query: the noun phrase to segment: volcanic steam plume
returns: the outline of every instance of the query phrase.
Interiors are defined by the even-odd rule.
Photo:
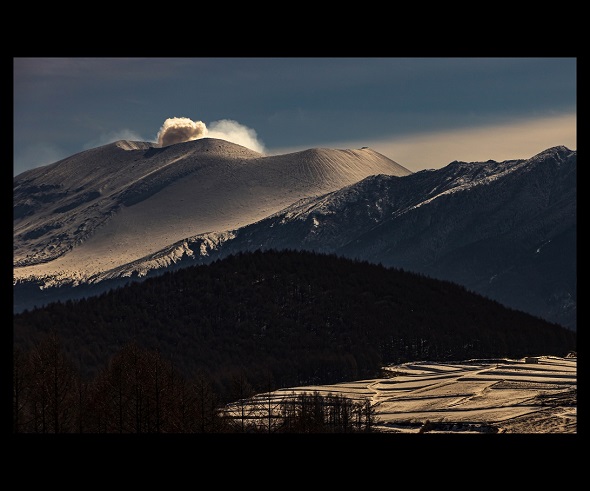
[[[264,146],[258,139],[255,131],[242,125],[236,121],[225,119],[211,123],[211,129],[208,129],[205,123],[201,121],[194,121],[189,118],[183,117],[167,118],[157,134],[157,143],[162,147],[206,137],[218,138],[238,144],[255,151],[262,153],[265,151]]]

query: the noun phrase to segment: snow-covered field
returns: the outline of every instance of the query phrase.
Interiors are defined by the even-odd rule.
[[[368,398],[376,412],[376,428],[381,432],[399,433],[577,433],[577,357],[542,356],[525,359],[471,360],[459,362],[415,362],[386,367],[391,377],[330,385],[287,388],[259,395],[252,399],[252,404],[267,408],[269,399],[277,403],[286,397],[317,392],[322,395],[340,395],[361,401]]]

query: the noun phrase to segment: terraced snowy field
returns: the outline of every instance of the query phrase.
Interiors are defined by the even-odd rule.
[[[322,395],[340,395],[360,401],[369,399],[376,413],[376,429],[382,432],[405,433],[577,433],[577,357],[542,356],[525,359],[471,360],[459,362],[415,362],[386,367],[390,377],[330,385],[287,388],[259,395],[251,400],[253,405],[259,404],[261,408],[269,406],[267,401],[272,400],[276,408],[282,399],[304,393],[318,393]]]

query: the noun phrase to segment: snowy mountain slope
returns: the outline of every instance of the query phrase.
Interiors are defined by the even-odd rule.
[[[280,214],[240,231],[232,247],[227,243],[225,253],[252,245],[269,248],[284,247],[308,249],[359,258],[426,274],[433,277],[454,281],[511,307],[519,309],[575,329],[577,294],[576,234],[577,216],[576,183],[576,153],[559,146],[524,161],[472,163],[452,163],[444,169],[420,172],[403,178],[375,176],[310,203],[291,207]]]
[[[564,147],[550,148],[529,159],[494,162],[453,162],[441,169],[412,173],[370,149],[350,150],[315,149],[268,158],[221,140],[168,146],[170,154],[157,165],[142,162],[152,172],[121,191],[110,204],[116,212],[94,235],[65,255],[46,264],[15,268],[15,311],[51,300],[85,295],[85,288],[95,293],[134,278],[139,278],[194,264],[202,264],[242,251],[269,248],[307,249],[371,261],[453,281],[507,305],[576,330],[577,282],[576,244],[577,224],[576,175],[577,153]],[[147,146],[139,151],[153,156],[163,150]],[[189,149],[198,157],[175,160]],[[210,151],[217,155],[209,160],[201,155]],[[76,288],[50,288],[65,285],[81,285]],[[15,210],[25,206],[15,198]],[[15,219],[15,234],[23,219]],[[59,243],[62,238],[48,232]]]
[[[100,280],[125,276],[142,276],[164,268],[170,269],[194,263],[203,263],[245,250],[272,248],[305,249],[363,259],[405,269],[456,282],[507,305],[575,329],[577,296],[576,231],[576,153],[564,147],[555,147],[526,160],[476,162],[472,163],[454,162],[440,170],[424,171],[402,177],[377,175],[319,197],[304,199],[261,221],[223,234],[203,234],[185,239],[158,253],[104,274],[93,280]]]
[[[351,184],[373,174],[410,175],[410,171],[384,156],[368,148],[356,150],[314,149],[278,156],[265,156],[241,146],[220,139],[205,138],[159,148],[150,143],[121,141],[77,154],[48,166],[26,172],[14,178],[14,281],[36,278],[50,284],[82,281],[153,254],[187,237],[205,233],[217,233],[245,226],[272,214],[302,198],[320,195]]]

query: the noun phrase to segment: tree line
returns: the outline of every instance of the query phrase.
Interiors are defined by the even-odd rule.
[[[365,433],[374,431],[375,414],[369,400],[355,401],[340,395],[322,395],[317,392],[286,396],[275,401],[270,394],[256,398],[252,386],[242,377],[236,377],[232,382],[232,395],[237,401],[230,405],[222,404],[211,383],[202,373],[186,378],[158,352],[142,348],[135,343],[129,343],[109,361],[108,365],[91,379],[84,379],[75,363],[64,351],[59,336],[54,331],[29,350],[13,349],[13,433],[116,433],[120,434],[141,433]]]

